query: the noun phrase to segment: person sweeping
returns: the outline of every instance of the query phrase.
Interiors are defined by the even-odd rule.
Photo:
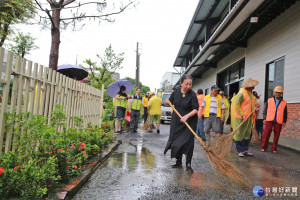
[[[203,141],[195,132],[196,127],[197,123],[197,112],[199,104],[198,105],[196,94],[191,90],[192,84],[192,77],[188,75],[182,75],[180,82],[182,87],[177,89],[171,94],[170,99],[165,99],[165,103],[170,105],[173,111],[172,116],[169,139],[164,152],[165,153],[171,148],[171,158],[176,158],[176,162],[170,166],[175,167],[182,167],[182,154],[186,154],[186,172],[192,172],[191,161],[193,153],[194,145],[194,137],[198,141],[205,151],[209,161],[216,170],[220,175],[225,176],[235,181],[239,184],[244,185],[248,187],[250,185],[246,177],[239,169],[232,165],[222,158],[218,157],[213,151],[211,147],[206,145]]]
[[[233,137],[236,142],[236,148],[239,157],[250,156],[254,155],[248,151],[248,148],[250,140],[253,120],[253,111],[260,106],[256,101],[256,99],[252,92],[255,87],[259,82],[250,78],[248,78],[242,85],[242,87],[239,92],[232,100],[231,114],[232,118],[231,119],[231,123],[233,130],[237,128],[243,121],[245,121],[240,128],[236,132]],[[246,120],[249,116],[249,118],[246,122]]]
[[[174,111],[172,114],[170,133],[168,141],[164,151],[164,155],[171,148],[171,158],[176,158],[176,162],[171,164],[172,167],[182,167],[182,155],[185,154],[186,156],[186,171],[192,172],[191,162],[193,154],[194,146],[194,137],[190,130],[185,124],[186,121],[195,132],[197,125],[197,113],[199,105],[195,91],[191,90],[192,84],[192,77],[189,75],[183,75],[180,80],[181,88],[177,88],[171,95],[170,98],[165,100],[165,104],[173,104],[178,111],[182,117],[181,119]]]

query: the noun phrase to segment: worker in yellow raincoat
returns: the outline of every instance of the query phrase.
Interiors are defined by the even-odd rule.
[[[256,109],[259,105],[256,100],[252,92],[254,88],[259,82],[250,78],[248,78],[242,85],[242,87],[237,95],[232,98],[231,119],[231,124],[234,131],[244,120],[245,122],[234,135],[234,139],[236,142],[236,147],[239,157],[249,156],[253,156],[253,153],[248,152],[248,148],[250,140],[253,120],[253,113],[246,122],[245,121],[252,111]]]
[[[219,133],[223,134],[224,125],[225,125],[228,119],[230,110],[229,111],[230,105],[228,101],[229,100],[225,98],[224,95],[224,91],[220,91],[219,94],[223,99],[224,103],[224,108],[225,106],[224,113],[224,123],[221,123],[221,132]]]

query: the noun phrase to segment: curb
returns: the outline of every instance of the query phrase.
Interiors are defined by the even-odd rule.
[[[65,186],[65,187],[55,194],[54,199],[59,200],[64,200],[71,199],[84,185],[95,171],[107,160],[122,142],[123,141],[119,140],[117,141],[113,141],[105,150],[101,151],[101,154],[99,154],[97,160],[92,162],[88,164],[87,169],[82,172],[82,174],[77,177],[69,184]]]

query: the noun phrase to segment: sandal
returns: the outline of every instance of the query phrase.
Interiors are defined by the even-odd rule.
[[[262,152],[265,152],[265,149],[261,149]]]
[[[277,154],[277,151],[272,151],[272,153]]]
[[[243,157],[246,156],[242,153],[238,153],[238,157]]]
[[[253,154],[249,152],[244,152],[243,154],[246,156],[253,156]]]

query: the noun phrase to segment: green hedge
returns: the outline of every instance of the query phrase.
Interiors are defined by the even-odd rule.
[[[87,128],[82,128],[83,120],[77,117],[73,118],[75,128],[66,128],[66,115],[63,111],[63,107],[57,106],[53,112],[51,122],[49,125],[45,123],[48,119],[43,116],[23,113],[19,115],[11,114],[7,114],[7,131],[13,131],[14,136],[18,139],[14,143],[17,147],[15,151],[0,155],[0,199],[14,198],[35,199],[39,199],[47,196],[54,187],[57,182],[67,182],[69,179],[78,175],[82,172],[88,159],[107,146],[114,139],[111,132],[112,128],[112,122],[104,122],[102,127],[89,124]]]

